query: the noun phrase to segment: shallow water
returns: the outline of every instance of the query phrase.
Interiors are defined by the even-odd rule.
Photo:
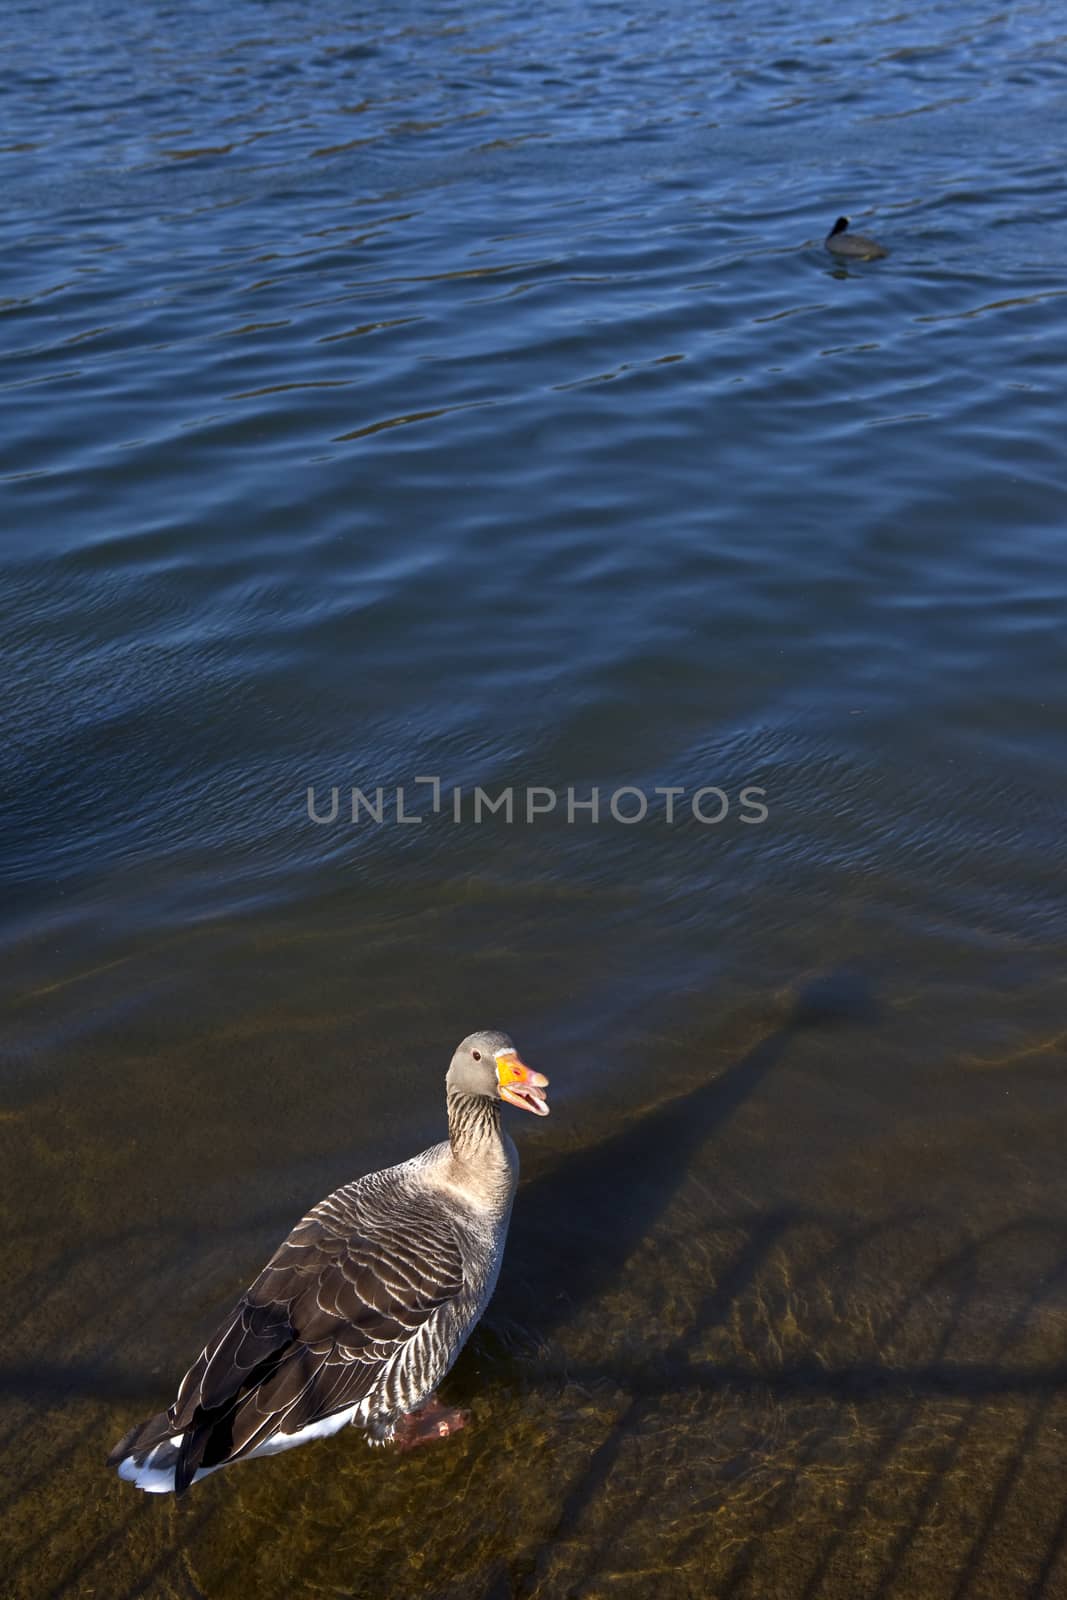
[[[1064,1182],[1063,673],[1067,554],[1062,536],[1067,124],[1061,14],[1048,0],[1003,10],[787,6],[402,4],[376,20],[339,4],[10,6],[0,160],[0,460],[5,808],[0,845],[6,1263],[4,1565],[13,1595],[699,1596],[1052,1598],[1067,1591],[1067,1193]],[[472,1428],[443,1449],[385,1461],[345,1437],[213,1478],[178,1507],[140,1498],[101,1466],[115,1437],[162,1403],[226,1305],[301,1211],[336,1183],[440,1136],[442,1075],[455,1040],[479,1024],[504,1025],[553,1081],[551,1119],[513,1118],[526,1172],[498,1298],[448,1388],[473,1408]],[[839,211],[891,248],[889,259],[844,270],[820,244]],[[475,788],[514,791],[517,817],[473,815]],[[717,825],[693,817],[693,792],[718,786],[730,807]],[[381,825],[348,812],[354,785],[386,806]],[[529,786],[557,794],[555,808],[523,821]],[[745,787],[764,790],[765,822],[743,821]],[[566,807],[600,790],[601,817]]]

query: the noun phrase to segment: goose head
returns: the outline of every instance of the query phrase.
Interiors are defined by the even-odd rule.
[[[547,1088],[549,1080],[523,1063],[513,1042],[507,1034],[492,1030],[473,1032],[456,1049],[449,1068],[446,1081],[448,1092],[504,1100],[512,1105],[540,1116],[546,1116],[550,1110],[543,1091]]]

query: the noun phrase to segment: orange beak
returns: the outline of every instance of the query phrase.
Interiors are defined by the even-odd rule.
[[[501,1098],[519,1108],[541,1116],[549,1115],[549,1107],[543,1092],[549,1082],[547,1077],[528,1068],[519,1058],[515,1050],[503,1050],[495,1056]]]

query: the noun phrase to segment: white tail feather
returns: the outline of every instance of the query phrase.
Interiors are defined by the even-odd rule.
[[[183,1433],[158,1444],[147,1454],[141,1464],[137,1464],[132,1455],[125,1457],[118,1465],[117,1470],[120,1477],[146,1492],[158,1494],[174,1492],[175,1460],[166,1464],[161,1460],[182,1445]],[[365,1407],[365,1402],[311,1424],[293,1434],[275,1433],[241,1459],[252,1459],[281,1452],[313,1439],[329,1436],[356,1419]],[[195,1483],[219,1469],[220,1465],[199,1469],[191,1480]]]

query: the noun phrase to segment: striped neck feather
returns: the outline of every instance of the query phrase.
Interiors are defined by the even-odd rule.
[[[487,1096],[451,1091],[448,1095],[449,1139],[454,1157],[459,1161],[487,1164],[502,1154],[501,1107],[499,1100]]]

